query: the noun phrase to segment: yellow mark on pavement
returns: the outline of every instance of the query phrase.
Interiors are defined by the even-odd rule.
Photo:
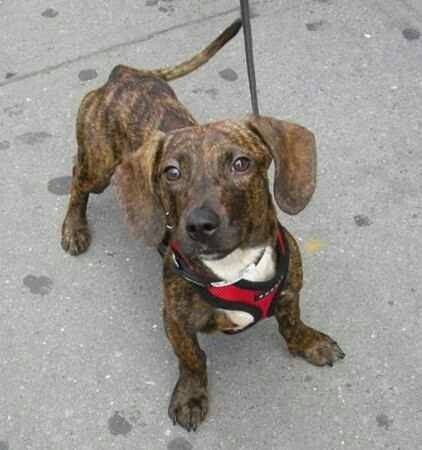
[[[304,246],[306,252],[311,253],[315,253],[321,250],[323,246],[323,242],[322,241],[317,239],[313,239],[306,242]]]

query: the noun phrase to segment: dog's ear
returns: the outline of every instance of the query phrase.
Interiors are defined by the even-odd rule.
[[[244,122],[267,146],[273,159],[275,167],[274,186],[274,196],[279,207],[285,212],[291,215],[299,213],[309,202],[315,189],[316,181],[316,147],[314,135],[309,130],[296,124],[268,117],[261,117],[253,115],[248,115]]]
[[[165,215],[156,189],[156,172],[162,149],[164,138],[164,133],[157,131],[152,134],[137,151],[125,158],[117,167],[112,179],[118,198],[126,213],[126,218],[130,229],[135,237],[142,237],[147,245],[156,245],[160,243],[165,231]]]

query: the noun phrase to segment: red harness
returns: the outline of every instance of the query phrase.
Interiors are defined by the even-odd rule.
[[[288,271],[289,255],[288,247],[283,228],[279,225],[276,250],[277,260],[276,273],[272,279],[264,282],[254,282],[243,279],[231,284],[225,284],[223,280],[215,280],[211,281],[192,271],[188,262],[185,257],[181,253],[177,242],[172,241],[170,247],[173,258],[173,267],[176,273],[191,283],[195,290],[200,294],[201,298],[214,307],[229,310],[243,311],[252,315],[254,319],[252,323],[240,330],[234,331],[228,331],[225,333],[232,334],[237,333],[246,329],[252,326],[262,319],[266,319],[274,314],[275,301],[283,286]]]

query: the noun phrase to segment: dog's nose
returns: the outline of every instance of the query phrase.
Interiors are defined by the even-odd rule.
[[[220,224],[220,220],[218,216],[215,212],[208,208],[194,208],[189,214],[187,218],[186,224],[186,228],[187,232],[191,239],[198,241],[205,241],[211,237],[216,231]]]

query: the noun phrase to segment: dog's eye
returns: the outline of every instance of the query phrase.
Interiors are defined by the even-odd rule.
[[[244,172],[248,170],[250,166],[250,162],[251,162],[248,158],[244,157],[238,157],[232,164],[232,171],[237,172]]]
[[[169,181],[174,181],[178,180],[181,176],[181,172],[180,172],[179,168],[178,168],[174,166],[168,166],[164,171],[164,173],[166,177]]]

